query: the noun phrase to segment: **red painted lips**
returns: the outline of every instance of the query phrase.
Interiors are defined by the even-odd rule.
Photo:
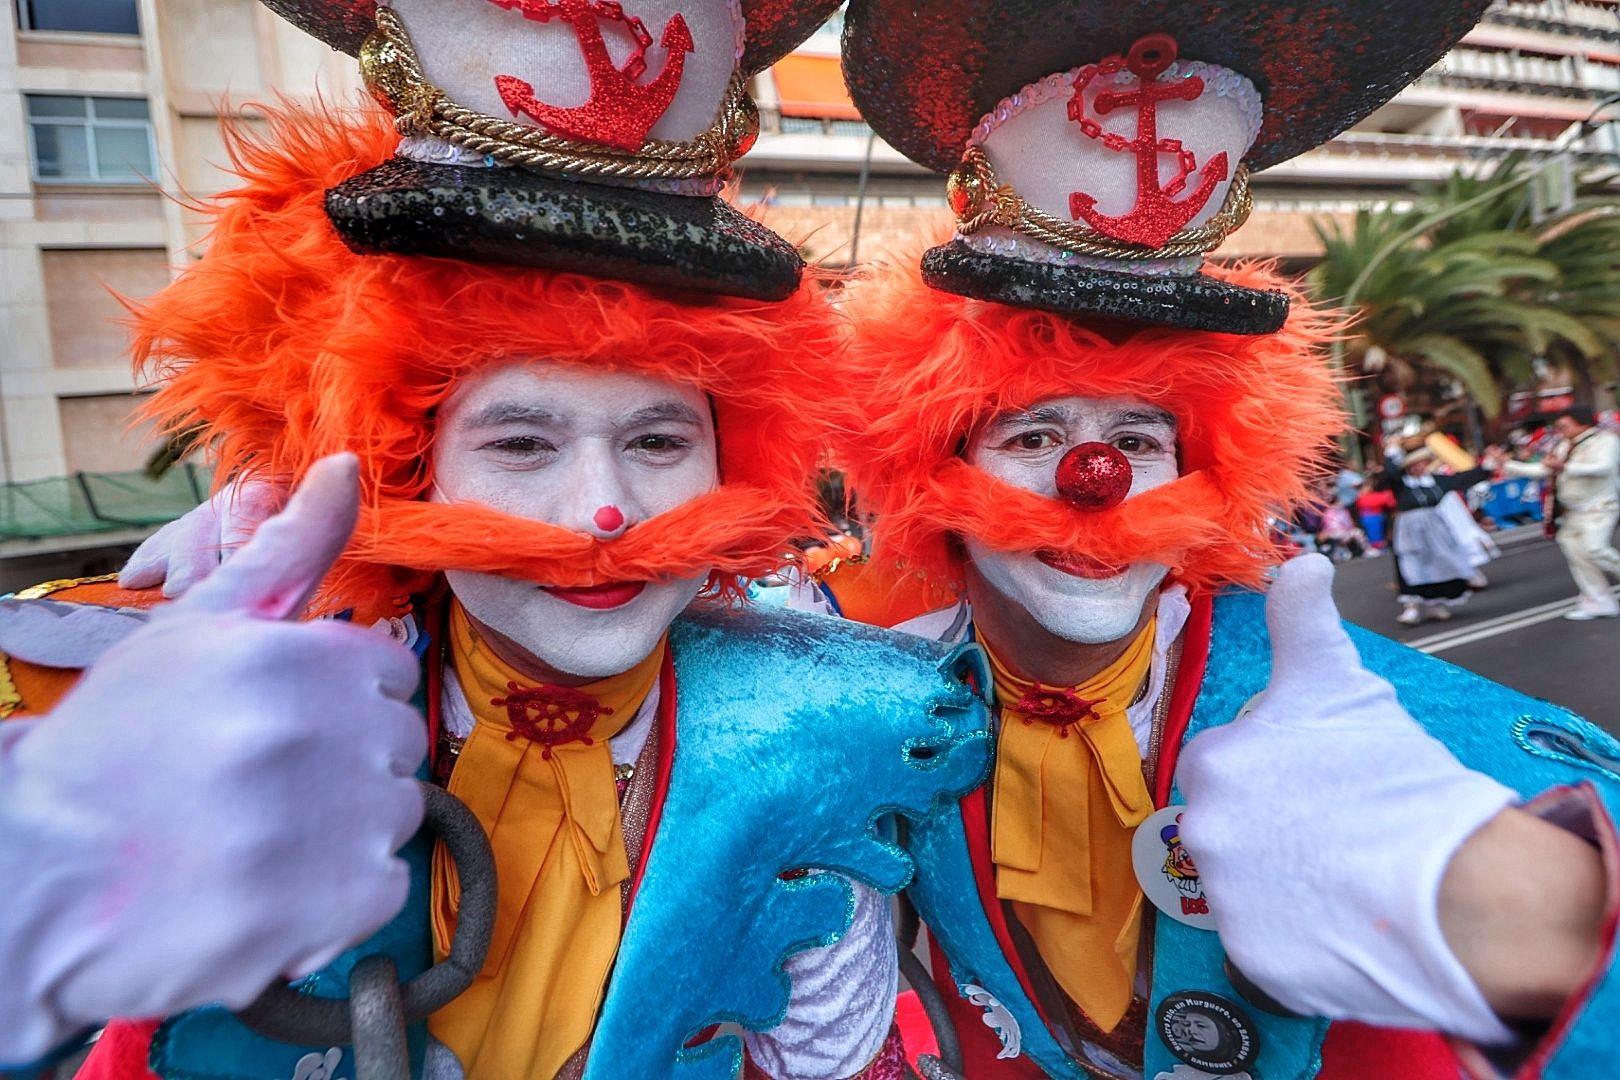
[[[638,597],[646,586],[647,582],[614,582],[588,587],[567,588],[555,587],[542,587],[543,591],[563,601],[585,608],[596,610],[607,610],[623,606]]]
[[[1055,552],[1039,552],[1036,557],[1045,564],[1064,573],[1090,580],[1098,580],[1114,577],[1120,572],[1118,568],[1086,556]]]

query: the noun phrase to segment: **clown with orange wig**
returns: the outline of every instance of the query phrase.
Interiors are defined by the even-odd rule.
[[[752,139],[743,77],[809,33],[828,5],[679,4],[273,4],[335,46],[359,53],[370,87],[391,107],[347,116],[281,111],[263,138],[230,143],[242,185],[219,198],[206,256],[134,315],[136,357],[160,383],[151,412],[175,433],[187,433],[229,483],[209,506],[161,537],[115,582],[55,583],[9,605],[0,621],[22,744],[124,750],[196,737],[198,751],[172,800],[145,783],[113,798],[84,777],[141,768],[86,749],[79,785],[62,789],[55,809],[112,836],[101,867],[70,879],[97,916],[53,912],[42,884],[19,920],[44,941],[10,963],[0,1003],[27,1022],[0,1060],[23,1060],[114,1012],[151,1018],[108,1026],[82,1075],[114,1079],[427,1076],[430,1080],[733,1077],[743,1068],[775,1080],[898,1078],[888,894],[907,884],[910,860],[877,832],[880,817],[923,817],[982,777],[988,750],[980,654],[795,613],[748,611],[744,580],[774,571],[823,526],[814,503],[828,416],[799,399],[841,339],[791,246],[713,197],[728,165]],[[250,519],[304,484],[234,557],[218,565]],[[180,894],[192,935],[147,917]],[[213,563],[186,592],[182,558]],[[411,836],[425,801],[439,839]],[[311,703],[352,713],[321,727]],[[427,745],[426,796],[410,782]],[[207,829],[230,819],[223,856]],[[118,824],[93,811],[103,800],[125,812]],[[246,813],[218,805],[234,785]],[[306,917],[333,909],[324,935]]]
[[[1301,505],[1342,421],[1322,347],[1336,328],[1266,268],[1201,263],[1250,214],[1249,173],[1314,147],[1366,115],[1446,52],[1480,16],[1482,0],[1399,7],[1369,2],[933,3],[863,0],[846,21],[844,68],[855,101],[879,135],[923,166],[947,173],[957,235],[913,265],[881,270],[851,293],[851,347],[838,363],[848,411],[840,462],[875,535],[872,561],[799,584],[795,600],[946,642],[977,641],[989,656],[996,709],[996,759],[987,786],[908,833],[919,876],[908,893],[930,931],[934,992],[953,1032],[924,1072],[972,1078],[1322,1078],[1588,1075],[1620,999],[1592,982],[1608,965],[1618,899],[1610,840],[1620,776],[1547,749],[1549,738],[1613,759],[1620,746],[1579,718],[1339,623],[1320,556],[1282,565],[1264,596],[1254,592],[1283,558],[1268,523]],[[1165,881],[1163,831],[1177,822],[1208,907]]]

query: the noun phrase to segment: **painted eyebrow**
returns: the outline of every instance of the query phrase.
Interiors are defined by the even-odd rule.
[[[1024,425],[1055,424],[1064,424],[1068,418],[1066,410],[1055,406],[1046,406],[1033,409],[1016,411],[1002,414],[992,419],[989,426],[992,430]]]
[[[990,424],[993,429],[1030,424],[1063,424],[1071,420],[1070,411],[1058,406],[1044,406],[1038,408],[1008,413],[995,418]],[[1176,418],[1169,411],[1153,406],[1123,408],[1109,416],[1109,423],[1144,424],[1162,425],[1173,431],[1177,430]]]
[[[642,424],[658,422],[673,422],[694,425],[702,425],[702,418],[694,409],[680,402],[670,401],[648,406],[638,410],[626,417],[623,422],[625,426],[638,426]]]
[[[555,414],[540,407],[511,402],[495,402],[480,409],[466,419],[466,426],[473,428],[497,427],[505,424],[518,423],[546,424],[556,420]]]
[[[1174,432],[1179,428],[1176,419],[1169,411],[1156,407],[1130,408],[1122,411],[1112,418],[1115,423],[1148,424],[1164,425]]]
[[[513,402],[495,402],[476,411],[466,421],[467,427],[478,428],[496,427],[506,424],[519,423],[546,424],[556,422],[558,418],[556,414],[542,407]],[[658,422],[678,422],[696,425],[701,424],[701,419],[695,411],[684,404],[672,401],[652,405],[638,410],[626,417],[623,422],[627,426]]]

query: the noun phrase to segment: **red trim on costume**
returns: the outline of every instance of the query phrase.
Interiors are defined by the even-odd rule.
[[[1026,970],[1011,938],[1003,907],[996,892],[994,866],[991,860],[991,846],[989,830],[989,809],[986,803],[984,788],[980,787],[961,800],[961,809],[967,841],[981,904],[1004,956],[1017,976],[1022,990],[1041,1016],[1043,1023],[1049,1020],[1042,1012]]]
[[[666,648],[659,677],[660,697],[656,721],[659,739],[656,783],[641,852],[641,857],[626,906],[625,918],[627,922],[644,873],[649,862],[669,787],[676,741],[676,704],[678,691],[671,650]]]
[[[906,1052],[898,1022],[893,1022],[887,1036],[870,1063],[850,1080],[905,1080],[910,1074],[907,1064]]]
[[[963,1048],[965,1074],[979,1080],[1035,1080],[1043,1074],[1026,1058],[998,1059],[1002,1045],[983,1021],[982,1010],[966,1001],[957,991],[948,960],[936,939],[930,934],[931,968],[945,995]],[[1001,902],[995,891],[994,867],[990,858],[989,812],[982,786],[965,796],[960,803],[966,841],[982,908],[1002,953],[1018,979],[1025,996],[1035,1008],[1043,1023],[1048,1023],[1033,992],[1025,967],[1012,941]],[[946,979],[938,979],[942,971]]]
[[[1191,610],[1182,634],[1182,652],[1176,679],[1160,740],[1158,761],[1155,767],[1155,806],[1162,808],[1168,805],[1176,763],[1203,680],[1211,647],[1213,607],[1212,597],[1204,593],[1191,600]]]
[[[74,1080],[160,1080],[149,1068],[151,1042],[161,1022],[156,1020],[116,1020],[109,1022],[76,1075]]]

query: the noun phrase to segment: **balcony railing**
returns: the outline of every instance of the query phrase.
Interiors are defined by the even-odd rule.
[[[1567,96],[1572,89],[1581,97],[1588,91],[1603,94],[1620,90],[1620,66],[1567,56],[1553,59],[1513,52],[1459,48],[1453,50],[1425,74],[1430,77],[1472,85],[1504,86],[1535,93],[1552,93]]]
[[[1569,0],[1510,0],[1491,5],[1484,17],[1485,22],[1592,40],[1620,42],[1620,21],[1613,6]]]
[[[1447,136],[1424,134],[1346,131],[1325,145],[1325,151],[1369,152],[1383,154],[1399,153],[1409,156],[1460,156],[1468,158],[1499,158],[1508,152],[1518,150],[1535,159],[1555,153],[1569,153],[1578,160],[1595,165],[1620,163],[1620,151],[1599,146],[1588,145],[1591,136],[1573,146],[1563,146],[1558,140],[1501,135],[1485,136]]]

